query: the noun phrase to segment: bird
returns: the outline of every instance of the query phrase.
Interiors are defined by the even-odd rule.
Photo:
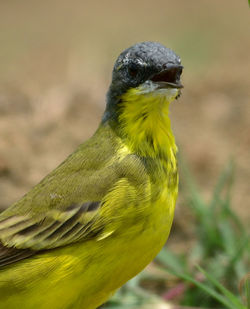
[[[57,167],[20,199],[0,214],[0,308],[11,309],[21,307],[25,309],[42,308],[64,309],[69,308],[94,309],[106,302],[115,292],[121,286],[140,272],[151,262],[164,245],[170,233],[178,191],[178,177],[177,148],[169,117],[169,105],[180,96],[183,87],[181,83],[182,66],[180,57],[173,51],[160,43],[147,41],[134,44],[119,55],[114,65],[111,81],[106,97],[106,107],[97,129],[91,138],[83,143]]]

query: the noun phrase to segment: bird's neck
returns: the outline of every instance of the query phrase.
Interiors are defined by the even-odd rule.
[[[165,96],[157,96],[150,94],[138,94],[132,89],[120,97],[119,108],[116,121],[118,122],[116,129],[126,144],[126,145],[132,152],[144,157],[159,158],[176,170],[176,157],[177,147],[175,143],[175,139],[171,129],[171,125],[169,117],[169,102]]]

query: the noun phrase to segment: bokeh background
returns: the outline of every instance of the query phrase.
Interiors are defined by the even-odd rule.
[[[136,42],[152,40],[160,42],[176,51],[181,56],[184,67],[183,82],[185,86],[182,97],[171,106],[172,125],[180,151],[201,189],[203,196],[209,198],[219,175],[230,159],[235,160],[236,174],[232,197],[232,206],[245,225],[249,219],[250,139],[250,96],[249,73],[250,67],[249,10],[247,1],[239,0],[205,0],[173,1],[167,0],[123,1],[111,0],[107,1],[25,0],[0,1],[0,203],[0,208],[3,209],[19,198],[49,172],[54,168],[83,141],[92,135],[96,128],[105,107],[105,96],[110,80],[113,63],[120,52]],[[182,227],[192,229],[192,223],[183,218],[185,200],[181,193],[177,205],[174,233],[170,240],[170,247],[177,250],[188,243],[187,235],[183,238]]]

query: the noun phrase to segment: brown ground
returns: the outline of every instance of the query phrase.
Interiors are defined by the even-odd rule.
[[[233,195],[233,206],[246,223],[249,216],[250,143],[249,72],[250,49],[249,30],[249,11],[247,1],[224,0],[200,1],[193,0],[185,1],[97,1],[57,0],[49,1],[13,0],[0,2],[0,133],[0,207],[5,208],[20,197],[66,157],[80,143],[91,135],[97,126],[105,105],[104,97],[110,80],[112,65],[120,51],[136,42],[146,40],[156,40],[174,49],[181,57],[185,67],[183,81],[185,87],[181,99],[172,105],[172,123],[182,155],[187,159],[206,197],[209,197],[219,174],[232,156],[236,162],[236,179]],[[178,204],[176,221],[181,218],[182,198]]]

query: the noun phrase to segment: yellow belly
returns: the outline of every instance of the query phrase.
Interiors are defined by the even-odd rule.
[[[7,268],[0,271],[0,303],[2,308],[13,309],[20,307],[27,309],[34,308],[74,308],[94,309],[108,299],[114,291],[142,270],[155,256],[163,246],[168,236],[172,222],[176,194],[163,191],[159,199],[151,206],[152,210],[147,216],[147,220],[143,220],[119,234],[114,234],[100,241],[93,240],[82,243],[78,243],[27,259],[12,266],[11,271]],[[14,268],[15,268],[15,282],[12,281]]]

